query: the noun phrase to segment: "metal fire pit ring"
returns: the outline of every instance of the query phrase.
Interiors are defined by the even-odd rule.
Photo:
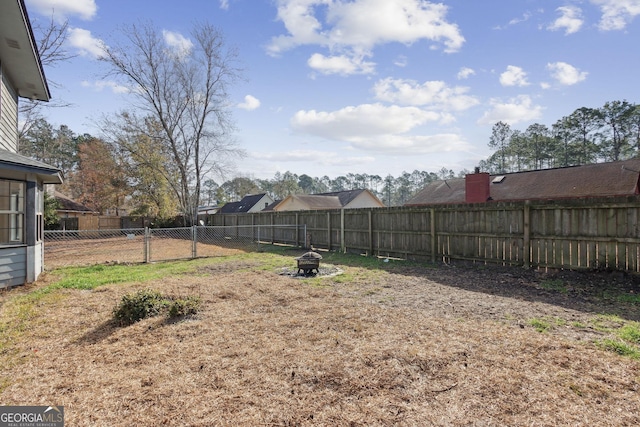
[[[309,275],[313,274],[313,269],[319,274],[319,266],[322,256],[316,252],[310,251],[296,258],[298,271],[297,274],[300,274],[301,270],[305,275]]]

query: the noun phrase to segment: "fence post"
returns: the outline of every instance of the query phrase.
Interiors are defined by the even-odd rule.
[[[341,243],[340,241],[341,248],[341,252],[346,253],[345,231],[345,212],[343,207],[341,210],[341,215],[340,222],[341,220],[340,229],[340,233],[341,239],[340,237]]]
[[[372,214],[372,210],[368,210],[368,224],[369,244],[369,256],[373,256],[373,246],[374,248],[373,241],[373,229]]]
[[[431,208],[430,211],[430,223],[431,245],[431,262],[434,263],[436,262],[436,242],[436,233],[435,208]]]
[[[304,247],[307,248],[311,248],[310,236],[307,233],[307,227],[306,222],[303,227],[304,237]],[[296,234],[298,233],[298,229],[296,226]]]
[[[330,252],[332,250],[331,229],[331,213],[327,212],[327,248]]]
[[[192,241],[192,258],[196,258],[197,256],[197,227],[198,226],[194,225],[191,227]]]
[[[523,264],[524,268],[530,268],[531,264],[531,259],[530,228],[530,201],[526,200],[523,209]]]
[[[149,227],[145,227],[144,229],[143,248],[143,253],[144,263],[149,263],[150,261],[150,231]]]

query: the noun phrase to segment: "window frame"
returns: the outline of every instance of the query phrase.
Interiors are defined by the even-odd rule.
[[[26,198],[27,186],[25,181],[15,180],[0,178],[0,183],[7,183],[8,192],[4,194],[5,189],[5,185],[0,186],[0,198],[7,200],[8,209],[2,209],[2,203],[0,203],[0,227],[5,228],[0,230],[0,246],[20,246],[26,244],[25,235],[26,207]],[[6,232],[7,241],[3,240]]]

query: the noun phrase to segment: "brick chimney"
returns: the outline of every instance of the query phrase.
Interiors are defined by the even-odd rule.
[[[480,173],[480,169],[476,167],[475,173],[465,175],[465,199],[466,203],[484,203],[488,201],[490,197],[490,173]]]

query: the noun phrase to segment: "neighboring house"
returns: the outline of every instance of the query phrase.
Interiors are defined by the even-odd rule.
[[[301,194],[297,195],[291,195],[279,202],[269,206],[267,210],[276,211],[320,210],[343,209],[370,208],[384,207],[384,204],[372,193],[368,190],[364,189],[308,195]]]
[[[265,193],[252,195],[245,196],[240,202],[230,202],[225,204],[218,210],[218,214],[224,214],[247,213],[258,212],[263,210],[274,202],[273,198]]]
[[[23,0],[1,0],[0,5],[0,288],[18,285],[35,281],[43,270],[44,184],[58,184],[62,182],[59,169],[17,154],[18,144],[18,97],[47,101],[51,98]]]
[[[60,229],[67,230],[95,230],[99,228],[99,212],[96,212],[76,201],[57,191],[55,191],[54,196],[60,206],[57,212],[58,216],[60,219]]]
[[[433,182],[429,184],[405,204],[405,206],[418,206],[436,204],[463,203],[482,203],[492,201],[506,201],[568,199],[598,197],[633,196],[640,194],[639,188],[640,170],[640,159],[632,159],[623,161],[512,173],[494,174],[476,172],[465,177]]]
[[[57,211],[60,218],[75,218],[88,215],[98,215],[99,213],[94,211],[78,202],[59,192],[55,190],[54,196],[60,205],[60,207]]]

